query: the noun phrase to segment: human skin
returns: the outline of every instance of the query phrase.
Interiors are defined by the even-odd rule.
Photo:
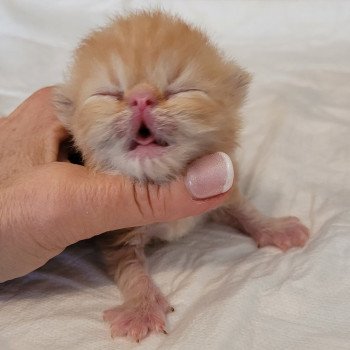
[[[228,197],[228,193],[221,194],[221,189],[210,189],[210,199],[195,199],[191,193],[191,185],[186,184],[186,178],[180,178],[176,181],[162,185],[136,183],[126,177],[92,172],[82,166],[58,161],[60,143],[67,137],[67,133],[55,116],[55,112],[51,104],[52,88],[45,88],[36,92],[20,105],[9,117],[0,119],[0,282],[22,276],[45,264],[48,260],[62,252],[67,246],[110,230],[146,225],[151,223],[170,221],[185,217],[198,215],[221,205]],[[206,171],[202,169],[196,178],[206,183]],[[218,169],[215,176],[222,176],[224,182],[227,174]]]

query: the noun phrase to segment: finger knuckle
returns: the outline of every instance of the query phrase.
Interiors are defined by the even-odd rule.
[[[40,89],[33,93],[32,97],[40,99],[46,97],[51,96],[52,92],[52,87],[44,87]]]

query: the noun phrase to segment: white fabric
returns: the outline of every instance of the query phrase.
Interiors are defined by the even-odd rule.
[[[24,98],[39,87],[59,82],[70,55],[70,51],[90,29],[104,23],[109,16],[122,10],[159,4],[204,27],[225,51],[255,75],[245,112],[245,126],[240,154],[242,189],[264,213],[274,216],[292,214],[299,216],[312,229],[312,238],[304,249],[294,249],[284,254],[273,248],[257,249],[252,240],[224,226],[212,225],[156,250],[150,257],[151,274],[177,310],[169,316],[168,335],[152,335],[139,345],[120,339],[110,339],[108,326],[102,321],[101,312],[121,302],[121,297],[116,287],[107,277],[97,254],[88,242],[72,247],[37,271],[25,277],[0,285],[0,346],[1,350],[76,349],[168,349],[309,350],[350,349],[350,164],[350,2],[344,1],[114,1],[78,0],[43,1],[39,0],[1,0],[0,8],[0,114],[7,114]]]

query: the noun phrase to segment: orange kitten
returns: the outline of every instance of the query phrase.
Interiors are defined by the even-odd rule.
[[[236,173],[238,169],[234,157],[240,125],[239,109],[244,98],[249,81],[249,75],[233,62],[225,59],[202,32],[179,19],[160,12],[139,12],[115,20],[106,27],[92,33],[77,49],[68,79],[57,91],[56,101],[61,119],[73,135],[76,147],[81,151],[86,166],[95,170],[111,173],[121,173],[142,181],[162,182],[171,180],[182,173],[190,162],[203,155],[218,152],[226,152],[233,161]],[[108,268],[124,296],[124,304],[105,312],[104,317],[110,324],[112,336],[128,336],[138,341],[148,335],[150,331],[166,332],[166,314],[174,310],[153,282],[146,269],[144,247],[154,236],[169,241],[187,234],[205,216],[201,216],[105,234],[104,250]],[[210,215],[214,219],[239,227],[254,238],[259,246],[273,245],[285,250],[294,246],[303,246],[308,237],[308,230],[297,218],[291,217],[275,219],[263,216],[240,194],[235,180],[230,201]]]

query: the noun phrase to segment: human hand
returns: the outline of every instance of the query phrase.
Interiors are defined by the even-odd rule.
[[[8,118],[0,119],[0,282],[19,277],[36,269],[61,252],[69,245],[105,232],[122,228],[140,226],[152,223],[170,221],[185,217],[198,215],[218,206],[227,199],[228,193],[221,194],[231,187],[233,179],[232,165],[227,156],[218,153],[198,160],[189,168],[186,177],[162,186],[151,184],[139,184],[124,176],[115,176],[91,172],[85,167],[65,162],[58,162],[59,144],[67,137],[67,133],[56,118],[51,102],[52,88],[45,88],[35,93],[19,106]]]

